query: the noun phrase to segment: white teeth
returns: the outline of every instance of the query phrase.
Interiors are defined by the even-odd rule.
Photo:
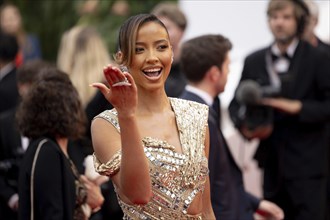
[[[157,72],[161,70],[160,68],[156,68],[152,69],[144,70],[144,72]]]

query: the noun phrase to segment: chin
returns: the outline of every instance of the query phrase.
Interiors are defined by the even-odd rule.
[[[276,40],[278,42],[284,44],[290,43],[294,38],[294,36],[284,36],[280,37],[277,37]]]

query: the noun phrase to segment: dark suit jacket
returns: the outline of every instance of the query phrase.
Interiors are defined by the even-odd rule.
[[[15,108],[7,111],[0,114],[0,160],[1,166],[9,161],[13,165],[6,173],[3,169],[0,173],[0,219],[16,219],[14,216],[17,214],[11,210],[8,205],[8,202],[11,196],[18,192],[17,186],[18,188],[18,161],[22,158],[23,150],[21,146],[21,138],[19,132],[18,132],[14,123],[15,113]]]
[[[323,51],[323,52],[327,54],[328,58],[330,58],[330,45],[322,41],[318,38],[317,39],[317,43],[318,41],[317,48],[319,49]]]
[[[214,212],[217,219],[236,220],[253,220],[253,214],[259,205],[259,200],[245,191],[244,184],[241,171],[234,160],[229,148],[219,126],[219,122],[216,118],[216,114],[211,107],[209,113],[208,123],[210,134],[209,168],[210,172],[211,199]],[[194,101],[205,104],[204,100],[195,94],[185,90],[180,98]]]
[[[48,140],[41,148],[36,162],[34,178],[34,210],[35,220],[42,220],[46,219],[53,220],[72,220],[75,207],[75,201],[76,197],[75,192],[75,179],[68,160],[55,141],[48,139]],[[29,219],[31,209],[30,208],[30,183],[32,163],[39,143],[44,137],[31,142],[24,156],[24,160],[20,169],[19,184],[19,193],[20,197],[19,202],[19,219],[24,220]]]
[[[16,80],[16,68],[13,68],[4,78],[0,79],[0,113],[10,109],[16,106],[19,97]]]
[[[186,79],[183,73],[181,72],[179,63],[176,63],[172,65],[170,73],[165,83],[165,88],[166,94],[170,97],[179,97],[182,93],[183,92],[186,85]]]
[[[325,129],[326,122],[330,120],[330,65],[325,55],[304,41],[300,41],[290,64],[289,71],[286,77],[282,79],[282,97],[290,99],[300,100],[302,104],[301,112],[297,115],[291,115],[278,111],[274,110],[274,129],[270,137],[261,141],[256,154],[264,155],[258,159],[265,168],[264,191],[266,197],[271,196],[278,188],[284,178],[289,179],[303,179],[315,177],[323,177],[326,175],[327,153]],[[266,55],[270,50],[270,46],[250,54],[245,60],[241,81],[248,79],[256,80],[261,86],[270,85],[269,77],[266,66]],[[238,114],[239,104],[234,97],[229,106],[230,115],[234,122],[238,120]]]

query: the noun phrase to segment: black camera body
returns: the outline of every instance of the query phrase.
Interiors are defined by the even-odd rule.
[[[271,86],[260,86],[256,81],[250,80],[243,80],[239,85],[236,92],[235,97],[240,107],[238,111],[239,124],[243,126],[252,131],[261,126],[269,125],[273,123],[274,113],[272,108],[268,106],[262,105],[261,102],[262,98],[271,97],[277,97],[281,96],[281,89]]]
[[[20,166],[23,159],[24,151],[23,153],[23,149],[21,153],[21,151],[16,152],[14,157],[9,159],[5,159],[0,161],[0,175],[3,176],[6,181],[6,182],[8,185],[16,188],[18,185],[18,178]]]

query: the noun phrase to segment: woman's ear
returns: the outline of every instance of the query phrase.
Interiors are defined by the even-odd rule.
[[[121,51],[120,50],[116,52],[115,57],[114,57],[116,62],[119,63],[121,63],[123,58],[123,55]]]

